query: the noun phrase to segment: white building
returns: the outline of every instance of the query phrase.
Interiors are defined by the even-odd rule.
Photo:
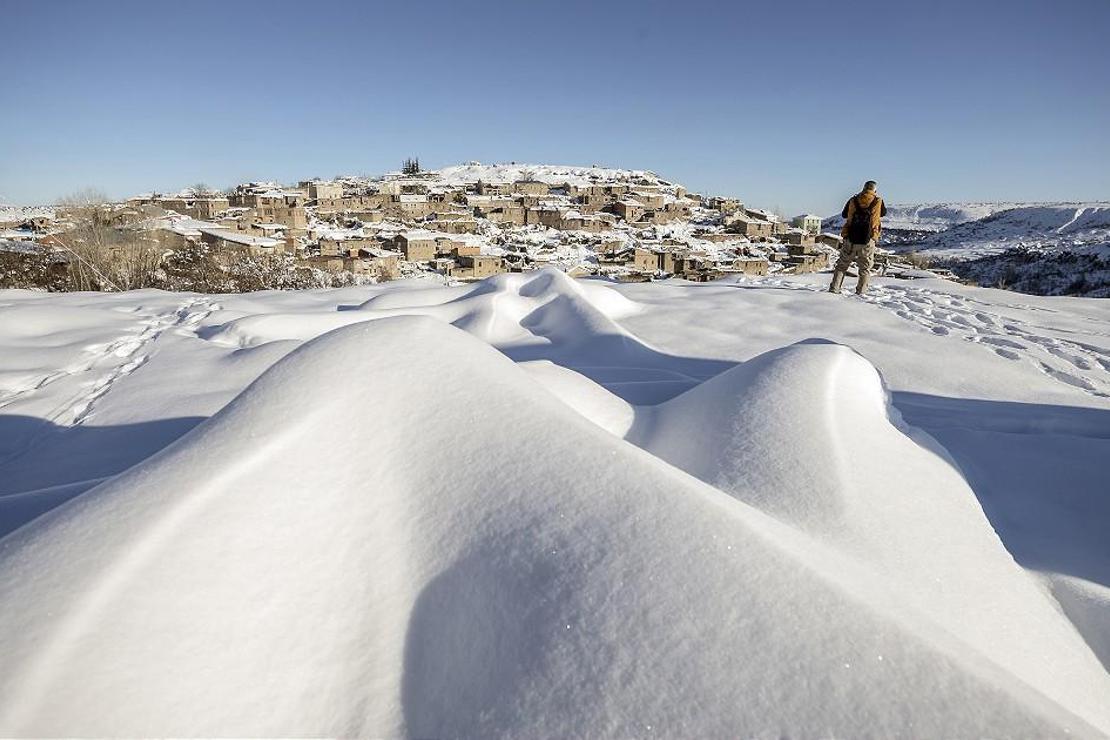
[[[822,220],[820,217],[810,214],[804,214],[795,217],[792,221],[792,225],[797,228],[801,229],[807,233],[816,234],[820,233]]]

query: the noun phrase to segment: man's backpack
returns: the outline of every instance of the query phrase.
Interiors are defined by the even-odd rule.
[[[857,197],[855,201],[855,208],[848,226],[848,239],[853,244],[866,244],[871,238],[871,229],[873,213],[879,202],[878,198],[874,199],[868,208],[862,208]]]

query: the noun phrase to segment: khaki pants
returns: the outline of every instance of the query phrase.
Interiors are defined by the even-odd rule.
[[[846,272],[853,262],[857,263],[859,275],[856,292],[861,293],[866,289],[869,278],[869,274],[874,262],[875,246],[874,240],[864,244],[855,244],[846,242],[840,251],[840,255],[835,265],[830,291],[839,292]]]

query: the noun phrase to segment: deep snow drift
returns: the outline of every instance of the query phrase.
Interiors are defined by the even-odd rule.
[[[1110,553],[1103,534],[1110,509],[1103,462],[1110,447],[1110,308],[1096,301],[1035,299],[929,281],[879,283],[867,301],[821,293],[820,278],[613,286],[546,271],[453,288],[403,284],[307,293],[198,297],[149,292],[120,295],[0,293],[0,519],[9,533],[0,546],[0,734],[108,735],[709,736],[755,735],[1094,736],[1110,731]]]

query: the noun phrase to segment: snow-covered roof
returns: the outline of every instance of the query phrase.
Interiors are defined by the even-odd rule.
[[[220,228],[200,228],[198,232],[216,237],[222,240],[238,244],[263,248],[276,246],[282,244],[282,240],[261,236],[255,236],[232,230]]]

